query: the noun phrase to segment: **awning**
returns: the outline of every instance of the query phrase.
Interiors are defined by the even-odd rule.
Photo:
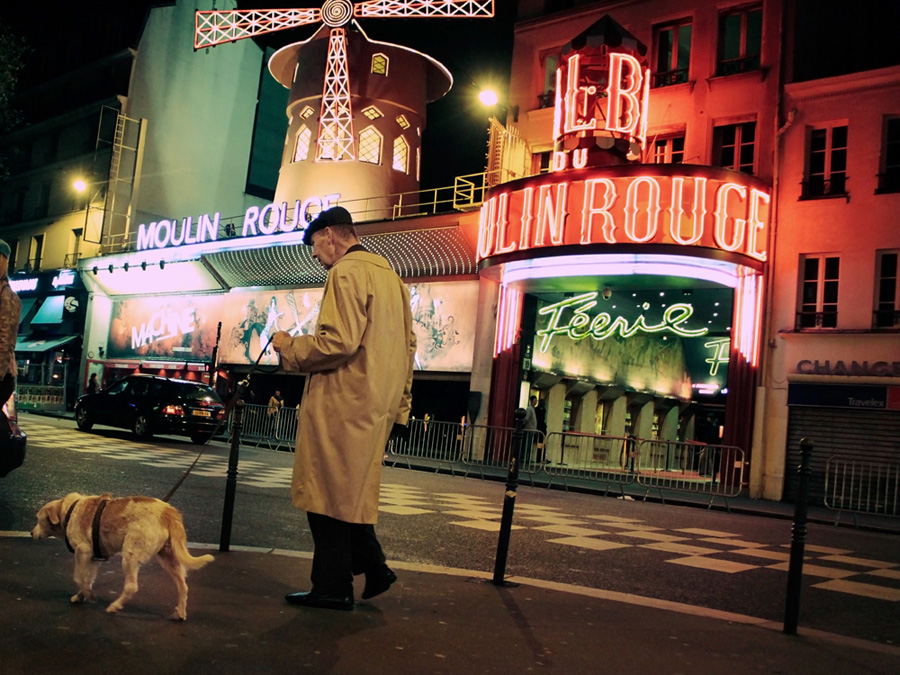
[[[64,295],[55,295],[46,298],[34,317],[31,321],[31,324],[54,325],[59,324],[62,320],[65,297]]]
[[[20,325],[26,322],[29,313],[33,307],[37,299],[38,298],[32,297],[25,298],[21,298],[21,306]]]
[[[17,352],[43,352],[55,348],[72,341],[80,337],[75,335],[59,336],[49,338],[32,339],[28,338],[18,338],[15,350]]]

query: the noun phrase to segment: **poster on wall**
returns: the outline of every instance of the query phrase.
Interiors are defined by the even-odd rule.
[[[270,291],[246,291],[232,292],[225,296],[222,311],[223,326],[219,362],[229,364],[254,364],[259,357],[261,365],[279,365],[278,357],[268,344],[273,334],[279,331],[287,331],[293,336],[310,334],[316,326],[323,289],[316,288]]]
[[[409,289],[414,331],[417,339],[417,350],[415,360],[415,370],[458,372],[468,372],[472,370],[478,289],[478,281],[409,284]]]
[[[258,362],[263,365],[279,365],[278,355],[268,346],[273,333],[284,330],[295,336],[311,334],[317,324],[323,288],[308,289],[236,291],[223,295],[204,295],[180,297],[156,296],[113,301],[108,354],[109,358],[150,358],[210,362],[215,344],[218,321],[222,322],[219,356],[219,363],[225,365],[248,365]],[[409,284],[414,331],[417,337],[416,370],[470,372],[472,367],[478,287],[477,281]]]
[[[109,358],[142,358],[177,359],[186,361],[209,362],[215,345],[222,295],[196,295],[192,296],[162,296],[134,298],[112,301],[110,331],[107,352]]]

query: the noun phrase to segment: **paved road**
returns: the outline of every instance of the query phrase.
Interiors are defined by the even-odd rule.
[[[507,574],[673,601],[779,621],[783,618],[791,523],[784,520],[525,487],[519,489],[507,568]],[[38,506],[67,492],[164,495],[196,455],[196,446],[170,438],[139,444],[126,432],[100,428],[90,435],[76,431],[71,421],[23,415],[23,425],[30,435],[27,465],[0,481],[0,530],[30,530]],[[503,497],[502,483],[390,468],[384,470],[379,533],[391,560],[488,572],[493,571]],[[890,644],[900,644],[900,549],[898,536],[811,524],[807,543],[800,625]],[[291,455],[244,447],[242,453],[231,545],[309,551],[312,547],[304,516],[288,505]],[[219,542],[228,448],[215,444],[206,451],[194,472],[171,501],[183,511],[191,541]],[[297,589],[308,583],[298,570]]]

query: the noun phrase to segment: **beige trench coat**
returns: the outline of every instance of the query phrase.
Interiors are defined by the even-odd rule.
[[[411,388],[416,341],[413,331],[409,291],[383,257],[364,251],[351,251],[344,256],[329,270],[315,333],[286,339],[281,351],[283,369],[308,373],[299,419],[292,483],[292,502],[300,509],[353,523],[376,523],[383,453],[394,423],[407,424],[411,402]]]

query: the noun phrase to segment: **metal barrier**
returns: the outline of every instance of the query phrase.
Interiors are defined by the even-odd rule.
[[[412,468],[410,460],[413,458],[428,465],[434,465],[437,472],[444,463],[449,467],[451,474],[455,475],[454,467],[459,465],[466,428],[461,423],[411,419],[408,424],[409,434],[407,438],[395,438],[388,443],[386,461],[393,461],[392,467],[403,458],[408,468]]]
[[[842,512],[847,511],[853,515],[855,524],[857,524],[857,514],[878,515],[893,517],[900,517],[900,464],[863,461],[835,456],[831,456],[827,459],[825,473],[825,496],[824,503],[827,508],[837,511],[835,525],[839,520]]]
[[[548,435],[545,444],[545,463],[542,468],[550,478],[550,485],[557,478],[561,479],[565,488],[568,489],[570,480],[583,480],[605,484],[607,493],[610,485],[616,485],[624,496],[624,487],[635,482],[636,476],[634,471],[638,448],[635,438],[629,437],[619,437],[570,432],[553,432]]]
[[[659,440],[640,440],[638,450],[637,484],[646,489],[644,499],[651,489],[657,489],[664,504],[663,489],[701,494],[710,496],[709,509],[717,496],[723,498],[730,513],[728,498],[738,496],[742,488],[745,464],[743,450],[735,446],[712,445],[690,442]]]
[[[484,478],[486,469],[496,475],[499,468],[504,471],[508,468],[512,452],[514,427],[500,427],[481,425],[467,425],[461,457],[462,464],[466,467],[464,477],[474,470],[478,471],[481,478]],[[544,443],[544,434],[536,430],[526,430],[522,440],[523,446],[520,454],[519,473],[527,476],[534,486],[534,475],[542,469],[538,454]]]
[[[298,408],[280,408],[270,411],[267,405],[245,404],[244,409],[241,433],[241,440],[251,442],[257,445],[265,444],[269,449],[293,451],[297,432],[298,418]],[[232,427],[233,413],[228,425],[229,433]]]

